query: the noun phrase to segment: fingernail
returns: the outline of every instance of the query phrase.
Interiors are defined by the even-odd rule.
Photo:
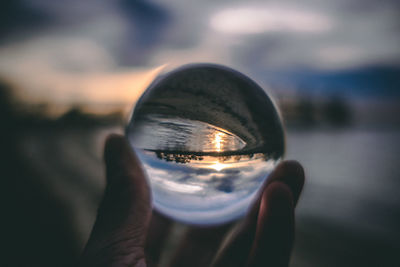
[[[272,172],[270,178],[271,182],[275,181],[279,181],[285,183],[290,189],[294,197],[296,203],[302,190],[304,183],[304,171],[302,166],[297,161],[291,160],[287,160],[289,161],[284,161],[279,164],[273,173]]]

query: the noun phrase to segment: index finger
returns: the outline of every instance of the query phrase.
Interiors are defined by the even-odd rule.
[[[263,193],[267,190],[268,186],[275,182],[284,183],[290,189],[292,196],[293,206],[297,203],[304,184],[304,171],[301,165],[295,161],[285,161],[280,163],[270,175],[268,179],[261,189],[260,191],[260,195],[254,204],[243,222],[229,237],[229,241],[224,243],[227,244],[221,249],[213,263],[213,266],[244,266],[246,263],[255,238],[260,208],[260,205]]]

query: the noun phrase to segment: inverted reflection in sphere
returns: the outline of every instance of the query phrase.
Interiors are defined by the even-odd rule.
[[[179,221],[194,224],[218,224],[238,218],[246,212],[260,187],[284,153],[284,141],[282,125],[275,107],[262,89],[247,77],[240,73],[222,66],[209,64],[196,64],[185,66],[157,78],[137,103],[127,129],[127,137],[141,160],[147,172],[153,195],[154,207],[162,213]]]

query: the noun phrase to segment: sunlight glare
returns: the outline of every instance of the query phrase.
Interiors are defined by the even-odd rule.
[[[215,171],[220,171],[228,166],[229,166],[229,164],[225,164],[218,162],[215,163],[209,166],[211,168],[217,170]]]
[[[222,147],[223,137],[224,134],[220,132],[217,132],[215,135],[214,140],[215,148],[217,152],[221,152],[222,151]]]

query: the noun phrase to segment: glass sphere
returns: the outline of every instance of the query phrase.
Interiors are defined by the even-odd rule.
[[[283,128],[277,110],[262,88],[243,74],[224,66],[209,64],[195,64],[184,66],[176,70],[158,77],[149,87],[138,101],[126,130],[126,135],[144,166],[147,173],[152,192],[154,207],[163,214],[181,222],[201,225],[222,223],[236,219],[245,214],[263,183],[284,153],[284,139]]]

